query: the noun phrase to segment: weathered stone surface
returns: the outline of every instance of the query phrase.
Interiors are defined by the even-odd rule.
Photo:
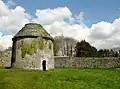
[[[55,57],[55,67],[68,67],[83,68],[116,68],[120,67],[120,58],[116,57],[111,57],[99,58],[85,57],[87,58],[83,57]]]
[[[28,23],[30,24],[25,24],[25,25],[14,37],[14,38],[17,37],[30,36],[38,36],[48,38],[52,40],[53,40],[53,39],[47,31],[39,24],[33,23]]]
[[[51,69],[55,67],[62,67],[62,68],[66,67],[71,68],[69,67],[74,68],[120,68],[120,58],[111,57],[101,58],[95,58],[89,57],[91,58],[72,57],[73,58],[67,57],[54,57],[54,59],[54,61],[52,57],[54,56],[51,56],[49,54],[45,54],[43,51],[37,50],[38,51],[37,53],[32,55],[33,56],[26,54],[26,55],[24,59],[22,60],[20,60],[16,61],[16,63],[15,67],[17,68],[32,69],[42,69],[41,62],[42,64],[42,60],[40,59],[46,59],[48,64],[47,63],[47,68],[50,68]],[[6,54],[5,55],[5,53],[1,55],[4,55],[0,57],[0,66],[5,67],[10,67],[10,56],[11,52],[10,52]],[[52,51],[51,54],[52,55]],[[44,57],[43,55],[44,53]],[[49,61],[48,59],[49,57]],[[5,56],[6,55],[6,58]],[[42,57],[39,57],[40,56]]]
[[[14,68],[32,69],[38,69],[42,70],[43,69],[42,67],[42,63],[44,59],[46,62],[46,67],[47,71],[49,69],[53,69],[54,67],[54,62],[53,45],[53,39],[45,30],[40,24],[30,23],[31,24],[26,24],[25,27],[24,27],[14,36],[13,41],[12,59],[12,65],[10,65]]]
[[[0,67],[10,67],[11,59],[11,51],[4,51],[0,52]]]

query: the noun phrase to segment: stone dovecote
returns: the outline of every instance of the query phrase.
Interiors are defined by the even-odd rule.
[[[29,69],[36,69],[43,70],[43,66],[44,68],[45,66],[47,70],[49,69],[53,69],[54,67],[54,62],[53,45],[53,41],[54,41],[52,37],[50,35],[40,24],[32,23],[27,23],[29,24],[25,24],[25,26],[14,36],[12,40],[13,40],[12,53],[11,62],[11,66],[12,68]],[[44,63],[44,66],[43,65]]]

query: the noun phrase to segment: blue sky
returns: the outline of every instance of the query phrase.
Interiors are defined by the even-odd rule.
[[[63,34],[64,36],[71,37],[80,41],[81,40],[85,39],[92,45],[99,49],[102,48],[107,48],[120,47],[120,0],[0,0],[0,48],[6,48],[12,45],[12,37],[27,23],[33,22],[37,23],[42,24],[45,29],[54,37]]]
[[[34,14],[37,8],[38,9],[42,9],[51,8],[51,9],[59,7],[68,7],[71,11],[73,15],[74,17],[74,15],[78,15],[80,12],[84,12],[84,19],[85,19],[84,23],[88,26],[90,26],[95,23],[102,21],[112,22],[114,19],[120,16],[120,0],[13,0],[16,4],[17,6],[21,6],[25,8],[27,12],[33,16],[36,14]],[[6,2],[9,0],[5,0]]]

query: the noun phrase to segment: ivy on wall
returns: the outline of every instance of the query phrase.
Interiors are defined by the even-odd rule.
[[[31,55],[37,51],[37,46],[36,48],[37,41],[35,40],[30,41],[32,42],[24,42],[22,46],[21,47],[21,54],[22,58],[24,58],[26,54],[30,54]],[[44,39],[40,39],[39,42],[39,49],[41,49],[41,51],[44,47],[45,46],[47,45],[47,41],[46,39],[44,43]],[[51,49],[52,45],[53,44],[49,43],[49,49]]]
[[[42,39],[40,39],[39,44],[39,48],[42,49],[43,49],[44,45],[44,40]]]
[[[30,53],[31,55],[37,51],[36,44],[37,44],[36,40],[32,40],[31,44],[31,48]]]
[[[24,58],[26,54],[30,54],[31,55],[36,52],[37,48],[36,47],[36,42],[37,44],[36,40],[32,40],[32,42],[30,43],[24,42],[24,43],[21,48],[21,54],[22,58]]]

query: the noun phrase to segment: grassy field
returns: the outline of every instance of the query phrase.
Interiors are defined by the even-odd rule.
[[[56,69],[47,71],[43,71],[27,70],[8,69],[0,69],[0,89],[120,89],[120,70],[118,69],[70,69],[68,68],[64,69],[58,68]]]

